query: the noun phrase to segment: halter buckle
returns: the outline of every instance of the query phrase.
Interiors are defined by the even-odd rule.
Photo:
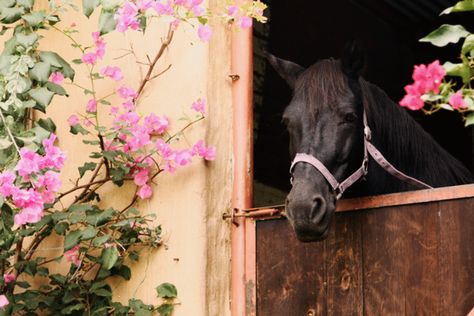
[[[370,130],[369,126],[366,125],[364,128],[364,136],[367,141],[370,141],[371,139],[371,128]]]

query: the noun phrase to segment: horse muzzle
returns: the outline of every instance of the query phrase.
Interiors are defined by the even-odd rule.
[[[311,193],[304,190],[296,185],[294,185],[287,198],[286,203],[286,211],[289,221],[295,232],[298,239],[303,242],[321,241],[327,238],[335,207],[335,200],[334,193],[326,197],[319,193]]]

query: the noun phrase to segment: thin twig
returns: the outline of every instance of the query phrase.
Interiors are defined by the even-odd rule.
[[[19,155],[21,156],[20,150],[11,131],[7,125],[7,123],[2,111],[0,109],[0,116],[2,120],[4,126],[7,132],[7,133],[11,139],[14,146]]]
[[[172,26],[170,26],[166,37],[163,41],[161,46],[157,54],[154,59],[151,63],[149,67],[145,77],[142,81],[138,89],[137,88],[137,92],[136,96],[133,101],[135,102],[140,96],[144,89],[147,83],[151,80],[152,80],[152,75],[154,68],[156,64],[163,54],[165,50],[170,44],[172,40],[174,33]]]

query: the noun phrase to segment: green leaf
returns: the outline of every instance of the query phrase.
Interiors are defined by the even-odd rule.
[[[72,248],[77,245],[80,241],[82,233],[80,230],[75,230],[77,231],[72,231],[68,233],[65,237],[64,244],[64,251],[66,251]]]
[[[71,61],[75,64],[82,64],[83,63],[81,59],[74,59]]]
[[[100,260],[103,269],[109,270],[114,266],[118,259],[120,254],[116,247],[108,247],[110,248],[105,248],[102,252],[102,254]]]
[[[23,14],[23,19],[26,21],[29,26],[36,27],[40,25],[44,20],[46,16],[47,15],[43,12],[39,11],[35,11],[28,14],[24,15]]]
[[[47,82],[46,85],[45,85],[48,90],[55,93],[55,94],[63,96],[68,96],[68,95],[65,89],[61,86],[51,82]]]
[[[173,304],[170,304],[166,303],[168,304],[163,304],[158,307],[157,310],[158,313],[163,316],[170,316],[174,308]]]
[[[151,316],[152,314],[153,306],[144,304],[141,300],[137,299],[129,299],[129,305],[135,313],[136,316]]]
[[[472,125],[474,125],[474,113],[469,113],[471,114],[466,115],[464,118],[465,127]]]
[[[9,7],[13,7],[16,3],[16,1],[14,0],[0,0],[0,9],[6,8]]]
[[[83,11],[84,15],[89,18],[90,16],[93,12],[99,5],[100,4],[100,0],[84,0],[82,1]]]
[[[436,46],[441,47],[445,46],[450,43],[457,43],[460,39],[465,37],[471,34],[461,25],[455,25],[443,24],[437,29],[426,36],[419,41],[422,42],[429,42]]]
[[[107,34],[108,33],[114,30],[116,26],[116,21],[114,17],[115,13],[115,12],[108,11],[102,10],[99,19],[99,30],[101,35]]]
[[[51,73],[51,67],[49,63],[43,62],[37,62],[34,67],[29,70],[29,74],[30,78],[39,82],[47,82]]]
[[[92,245],[95,247],[99,247],[108,241],[111,236],[110,234],[109,234],[93,238]]]
[[[39,87],[41,88],[36,88],[29,91],[28,94],[39,104],[44,107],[47,107],[50,103],[54,95],[54,93],[43,87]]]
[[[13,23],[19,20],[24,12],[24,8],[22,7],[15,7],[9,8],[5,7],[0,9],[0,18],[1,22],[8,24]]]
[[[76,303],[78,304],[71,305],[62,309],[61,310],[61,315],[69,315],[76,311],[80,311],[85,310],[85,305],[82,303]],[[78,313],[73,313],[76,314]]]
[[[471,35],[467,36],[463,44],[462,49],[462,53],[465,54],[473,50],[474,48],[474,34],[469,34]]]
[[[117,213],[114,209],[110,208],[103,211],[101,210],[95,210],[87,212],[87,216],[86,221],[87,223],[95,226],[99,226],[107,222]]]
[[[70,133],[77,135],[79,133],[83,135],[85,135],[89,133],[88,131],[79,124],[77,124],[75,125],[70,127]]]
[[[48,118],[44,119],[40,119],[37,121],[37,125],[41,127],[47,131],[51,133],[55,132],[56,130],[56,126],[54,122],[51,118]]]
[[[79,173],[81,178],[83,177],[86,171],[94,171],[97,165],[96,163],[90,162],[86,162],[82,167],[78,167]]]
[[[40,53],[40,58],[42,61],[50,63],[53,66],[61,69],[62,74],[67,78],[71,79],[72,81],[74,78],[75,72],[73,68],[61,57],[56,53],[48,51],[44,51]]]
[[[98,231],[97,229],[91,226],[86,227],[82,232],[81,237],[81,240],[88,240],[92,239],[97,236]]]
[[[17,43],[24,47],[24,48],[28,48],[34,45],[38,39],[38,35],[34,32],[29,34],[17,33],[15,35]]]
[[[5,150],[9,148],[9,147],[13,145],[13,143],[9,137],[6,136],[2,138],[0,136],[0,150]]]
[[[470,81],[470,69],[467,65],[461,64],[463,63],[454,64],[450,62],[447,62],[443,64],[443,66],[447,75],[452,76],[461,77],[463,82],[465,83],[469,83]]]
[[[177,290],[175,286],[173,284],[169,283],[163,283],[156,288],[158,296],[162,298],[169,299],[178,297],[177,296]]]
[[[124,279],[126,280],[130,280],[131,278],[131,271],[129,267],[125,265],[121,265],[116,274],[120,276]]]
[[[59,235],[64,235],[66,231],[69,227],[69,224],[66,222],[60,222],[56,224],[54,228],[55,232]]]
[[[441,15],[446,14],[458,12],[470,11],[474,10],[474,1],[470,0],[466,0],[464,1],[460,1],[453,6],[448,8],[441,12]]]
[[[30,10],[33,6],[34,0],[18,0],[16,1],[18,5],[23,6],[25,9]]]

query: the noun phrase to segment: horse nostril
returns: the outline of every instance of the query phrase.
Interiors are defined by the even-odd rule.
[[[313,206],[311,211],[310,218],[314,223],[318,223],[324,216],[325,212],[325,202],[322,196],[318,195],[313,198]]]

